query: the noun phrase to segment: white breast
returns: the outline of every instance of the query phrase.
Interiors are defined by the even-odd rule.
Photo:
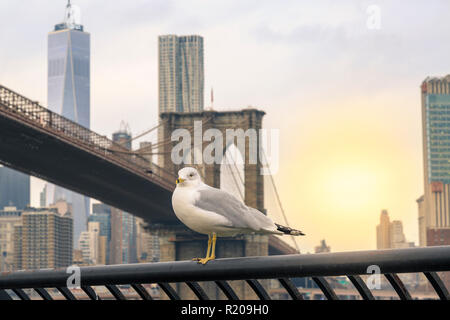
[[[172,206],[177,217],[189,228],[199,233],[208,234],[212,232],[217,232],[223,228],[219,226],[229,225],[230,222],[224,217],[213,212],[204,210],[194,206],[195,201],[198,195],[195,188],[185,187],[177,187],[174,192],[172,198]]]

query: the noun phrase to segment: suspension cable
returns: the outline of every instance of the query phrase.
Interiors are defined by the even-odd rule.
[[[234,184],[239,193],[240,196],[243,202],[245,202],[245,197],[240,189],[233,172],[230,165],[226,164],[225,165],[229,171],[233,179]],[[239,172],[236,173],[239,175]]]
[[[283,208],[279,193],[277,188],[272,174],[270,168],[270,166],[267,166],[272,186],[274,190],[279,207],[282,213],[283,218],[288,228],[289,227],[290,227],[287,217]],[[291,237],[298,252],[300,253],[300,250],[297,242],[295,237],[291,235]],[[268,164],[267,158],[263,149],[264,148],[260,148],[266,163]]]
[[[169,152],[145,153],[137,151],[126,151],[118,150],[111,148],[106,148],[107,151],[115,153],[120,153],[134,155],[141,155],[162,154],[166,154],[171,152]],[[162,140],[150,146],[144,147],[146,149],[152,149],[158,147],[164,146],[173,142],[170,137],[166,139]],[[212,117],[210,117],[202,121],[202,125],[206,123],[212,119]],[[194,129],[195,129],[193,125],[191,128],[187,129],[191,134]],[[155,127],[150,130],[152,130],[158,127]],[[139,135],[143,137],[144,134]]]
[[[135,140],[144,136],[150,133],[161,126],[166,122],[169,121],[166,119],[162,121],[161,121],[155,126],[131,138],[119,143],[120,144],[124,144],[124,145]]]

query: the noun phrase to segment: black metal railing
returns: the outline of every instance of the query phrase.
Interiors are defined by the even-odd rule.
[[[302,301],[303,297],[291,279],[311,276],[326,298],[334,300],[339,298],[325,277],[334,276],[347,276],[363,300],[374,300],[373,293],[361,276],[366,275],[370,266],[378,266],[381,276],[385,277],[397,294],[399,299],[406,300],[413,298],[398,275],[406,273],[423,273],[441,300],[450,300],[448,290],[436,272],[450,271],[450,246],[433,247],[315,254],[217,259],[204,265],[191,261],[187,261],[80,267],[80,286],[86,298],[93,299],[100,298],[93,286],[104,286],[113,298],[120,300],[128,299],[122,285],[128,285],[128,290],[133,290],[136,296],[143,300],[151,300],[152,296],[146,288],[145,284],[158,284],[159,288],[172,300],[179,300],[181,296],[170,283],[185,283],[191,292],[200,300],[211,299],[203,283],[212,282],[225,297],[231,300],[236,300],[240,298],[230,281],[241,280],[248,284],[258,298],[264,300],[270,299],[270,295],[262,284],[263,279],[276,279],[292,299]],[[20,271],[0,274],[0,299],[12,299],[14,295],[19,299],[28,300],[32,290],[44,300],[53,299],[52,295],[56,291],[66,299],[71,300],[79,299],[74,294],[67,281],[69,276],[65,268],[28,271]]]

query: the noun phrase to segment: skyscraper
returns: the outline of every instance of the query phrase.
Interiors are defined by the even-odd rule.
[[[382,210],[380,217],[380,224],[376,226],[377,244],[377,249],[385,249],[390,248],[391,239],[390,236],[390,221],[389,217],[388,212],[387,210]]]
[[[137,241],[136,242],[137,258],[139,262],[154,262],[159,261],[160,254],[159,239],[156,233],[149,230],[147,224],[144,220],[140,218],[136,218],[136,228],[137,232],[136,237]]]
[[[11,169],[7,167],[0,167],[0,210],[8,206],[13,206],[19,209],[19,210],[24,209],[30,204],[30,176],[17,171]]]
[[[62,212],[58,210],[65,208],[69,211],[71,206],[67,205],[53,208],[43,208],[37,209],[29,208],[22,213],[22,226],[15,227],[15,234],[19,233],[15,238],[15,264],[17,268],[29,270],[47,268],[53,268],[66,267],[72,264],[72,253],[73,249],[72,238],[72,230],[73,226],[70,212],[71,211]]]
[[[14,254],[15,256],[14,239],[15,227],[22,224],[22,219],[21,217],[22,211],[18,210],[14,207],[6,207],[4,210],[0,209],[0,272],[10,271],[14,270]]]
[[[403,232],[403,225],[401,221],[397,220],[390,221],[389,215],[387,210],[382,210],[380,217],[380,223],[377,227],[377,249],[383,249],[402,248],[415,247],[414,242],[409,242],[407,241]]]
[[[203,37],[196,35],[183,36],[169,35],[159,36],[158,54],[159,56],[159,63],[158,67],[159,73],[159,112],[197,112],[203,110],[204,102],[204,70],[203,47]]]
[[[421,246],[427,245],[428,240],[426,235],[429,228],[450,228],[450,75],[443,77],[429,77],[424,80],[421,86],[422,114],[423,150],[424,176],[424,195],[422,201],[418,201],[419,207],[419,230]]]
[[[134,216],[116,208],[111,208],[111,235],[109,261],[111,264],[132,263],[137,262],[136,239],[136,221]],[[132,137],[127,124],[122,122],[119,130],[113,134],[113,141],[131,150],[131,139]]]
[[[80,22],[80,12],[78,7],[72,5],[69,1],[66,7],[64,22],[56,25],[53,31],[48,34],[48,105],[49,109],[85,127],[90,129],[90,34],[86,32]],[[87,229],[87,220],[89,213],[89,199],[83,196],[50,183],[47,187],[46,202],[47,206],[61,199],[71,203],[73,208],[74,230],[74,243],[78,244],[78,238],[81,232]]]
[[[100,231],[99,236],[104,237],[105,241],[105,260],[104,264],[109,264],[110,247],[111,235],[111,207],[105,204],[101,203],[93,204],[93,210],[92,214],[88,217],[88,224],[91,222],[99,222],[100,227]]]
[[[90,221],[88,224],[88,230],[81,233],[79,240],[79,247],[82,252],[83,260],[84,264],[89,265],[106,264],[106,237],[100,235],[100,222]]]

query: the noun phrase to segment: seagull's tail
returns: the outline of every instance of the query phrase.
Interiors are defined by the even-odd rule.
[[[303,236],[305,235],[302,231],[290,228],[290,227],[283,226],[278,224],[274,224],[277,226],[277,230],[284,233],[285,234],[295,236]]]

